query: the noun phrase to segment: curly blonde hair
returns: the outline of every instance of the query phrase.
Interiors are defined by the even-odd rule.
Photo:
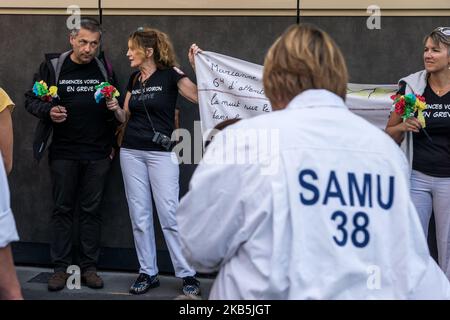
[[[144,27],[143,29],[142,27],[132,33],[129,37],[129,41],[132,49],[136,49],[145,57],[145,49],[152,48],[154,52],[154,60],[158,69],[166,69],[174,66],[178,67],[178,65],[173,47],[168,35],[162,31],[152,28]]]
[[[271,102],[274,109],[281,109],[298,94],[308,89],[326,89],[345,99],[348,79],[347,67],[341,51],[329,35],[315,26],[308,24],[290,26],[281,37],[277,39],[268,52],[265,59],[263,80],[265,93]]]

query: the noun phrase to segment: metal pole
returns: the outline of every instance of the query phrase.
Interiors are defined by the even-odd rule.
[[[98,0],[98,8],[99,22],[101,27],[102,25],[102,16],[103,18],[102,9],[102,1],[100,0]],[[102,42],[101,40],[98,53],[99,57],[103,57],[104,59],[104,53],[102,49]]]
[[[297,24],[301,23],[300,22],[300,0],[297,0]]]
[[[99,17],[99,22],[101,26],[102,24],[102,5],[101,0],[98,1]]]

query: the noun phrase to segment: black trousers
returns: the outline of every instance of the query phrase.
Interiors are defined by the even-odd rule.
[[[51,160],[50,165],[53,188],[54,209],[51,219],[52,238],[51,243],[51,257],[56,271],[66,271],[67,267],[72,264],[72,255],[74,211],[78,200],[80,209],[79,226],[80,267],[83,271],[96,269],[100,250],[101,214],[99,210],[101,204],[105,183],[110,167],[110,158],[99,160]]]

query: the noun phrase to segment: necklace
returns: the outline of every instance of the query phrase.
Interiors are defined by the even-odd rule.
[[[140,82],[141,84],[145,84],[150,77],[146,77],[145,80],[143,76],[141,73]]]
[[[147,82],[156,70],[156,69],[148,73],[148,76],[144,78],[144,74],[143,74],[141,70],[140,81],[140,82],[144,84],[145,83]]]
[[[433,82],[435,81],[431,81],[430,85],[433,87],[433,91],[435,91],[435,92],[438,96],[442,96],[443,95],[449,91],[450,84],[445,85],[442,87],[438,89],[438,87]]]
[[[440,96],[447,92],[449,90],[445,90],[445,86],[443,89],[442,89],[437,90],[436,88],[436,92],[438,96]]]

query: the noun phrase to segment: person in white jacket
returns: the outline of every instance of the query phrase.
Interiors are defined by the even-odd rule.
[[[264,90],[272,105],[274,112],[238,122],[215,136],[192,178],[189,191],[182,199],[177,215],[184,253],[199,272],[218,272],[209,299],[449,299],[450,284],[429,253],[419,220],[408,191],[408,164],[398,146],[382,131],[348,110],[344,102],[348,77],[345,61],[339,49],[329,35],[314,26],[301,24],[288,28],[269,50],[264,63]]]
[[[3,162],[3,158],[0,151],[0,300],[18,300],[22,299],[22,295],[20,286],[15,269],[10,243],[19,240],[15,222],[10,206],[10,196],[7,178]]]

